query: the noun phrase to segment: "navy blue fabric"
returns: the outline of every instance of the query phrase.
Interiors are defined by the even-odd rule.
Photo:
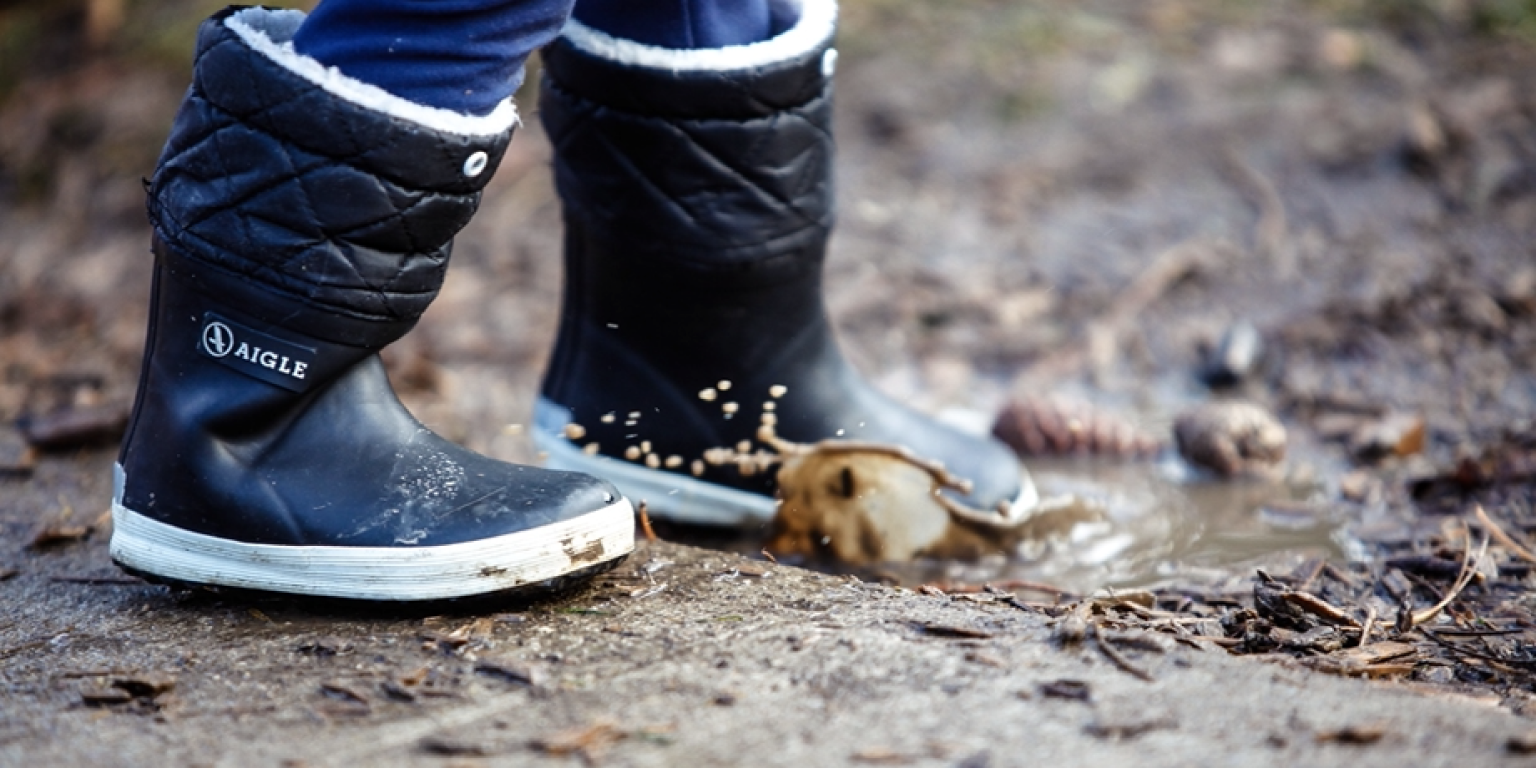
[[[521,85],[524,60],[535,50],[554,39],[569,16],[573,0],[324,0],[308,17],[293,39],[295,49],[351,76],[414,102],[469,114],[486,115]]]
[[[793,25],[798,16],[798,9],[784,0],[579,0],[574,11],[575,18],[582,23],[614,36],[654,46],[676,49],[700,49],[749,44],[766,40]]]
[[[486,115],[520,86],[526,57],[555,38],[572,11],[573,0],[324,0],[308,17],[293,39],[296,50],[348,75],[415,102],[469,114]],[[761,42],[789,28],[798,18],[798,7],[787,0],[579,0],[574,13],[580,22],[611,35],[655,46],[678,49],[711,48]]]

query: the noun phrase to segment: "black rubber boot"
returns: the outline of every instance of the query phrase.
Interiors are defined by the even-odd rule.
[[[560,334],[537,408],[535,437],[552,466],[589,471],[608,478],[660,515],[693,522],[738,524],[771,518],[775,509],[772,473],[749,474],[704,460],[710,448],[761,448],[759,428],[771,424],[779,437],[802,443],[836,437],[902,444],[974,482],[969,505],[1019,515],[1037,502],[1036,492],[1012,453],[996,440],[960,433],[875,392],[845,361],[832,335],[822,300],[822,266],[833,217],[831,106],[835,6],[827,0],[808,0],[796,26],[764,44],[714,50],[672,51],[619,40],[573,22],[545,52],[541,117],[555,147],[555,178],[564,205],[566,282]]]
[[[517,121],[511,105],[483,119],[403,102],[281,47],[303,18],[298,12],[232,8],[213,17],[200,29],[194,80],[148,190],[157,262],[151,321],[137,402],[119,460],[111,554],[120,567],[161,580],[330,597],[393,601],[455,598],[543,585],[614,562],[633,549],[633,511],[614,487],[591,476],[499,463],[444,441],[414,420],[394,395],[376,352],[410,329],[440,287],[452,237],[472,215]]]

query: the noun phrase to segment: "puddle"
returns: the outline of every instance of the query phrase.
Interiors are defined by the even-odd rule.
[[[1233,570],[1287,553],[1343,557],[1342,529],[1346,521],[1338,505],[1328,500],[1317,457],[1294,457],[1289,478],[1276,481],[1217,481],[1196,476],[1175,456],[1153,461],[1126,462],[1096,459],[1030,460],[1029,468],[1043,497],[1068,496],[1073,500],[1069,509],[1055,514],[1063,521],[1043,539],[1025,543],[1016,557],[995,556],[975,562],[927,561],[892,563],[853,571],[830,564],[802,563],[807,566],[912,586],[928,583],[978,584],[1014,579],[1044,582],[1081,593],[1104,587],[1138,587],[1172,580],[1200,582],[1225,576]],[[658,530],[665,539],[756,555],[766,537],[766,531],[736,532],[666,525]]]
[[[1193,476],[1181,462],[1172,457],[1154,462],[1111,462],[1091,460],[1030,461],[1030,469],[1043,496],[1068,495],[1099,520],[1065,526],[1046,540],[1027,545],[1016,559],[996,558],[978,563],[928,562],[890,564],[882,568],[905,584],[929,582],[981,583],[1010,579],[1041,581],[1078,592],[1107,586],[1126,587],[1143,586],[1172,579],[1199,580],[1200,576],[1283,553],[1344,555],[1339,539],[1344,520],[1325,500],[1322,483],[1304,476],[1278,481],[1215,481]]]

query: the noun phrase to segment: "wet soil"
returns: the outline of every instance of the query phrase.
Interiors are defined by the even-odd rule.
[[[857,573],[865,582],[948,587],[944,598],[659,543],[589,589],[554,601],[424,617],[337,616],[333,609],[176,592],[126,579],[104,557],[112,442],[31,455],[18,427],[0,431],[0,762],[332,763],[528,757],[565,728],[588,729],[544,747],[622,763],[1024,763],[1046,758],[1187,763],[1218,749],[1254,763],[1496,762],[1532,699],[1528,562],[1497,541],[1457,599],[1422,630],[1397,629],[1399,614],[1424,610],[1449,593],[1464,555],[1485,533],[1472,504],[1526,550],[1535,533],[1536,243],[1536,49],[1477,2],[1407,10],[1376,3],[913,3],[867,0],[846,6],[838,89],[840,224],[828,266],[829,307],[850,356],[888,392],[977,430],[1010,398],[1069,396],[1166,438],[1178,410],[1219,397],[1242,397],[1278,414],[1291,439],[1280,480],[1214,481],[1166,453],[1151,460],[1031,459],[1042,484],[1103,502],[1114,524],[1016,560],[895,566]],[[103,431],[133,396],[150,267],[139,178],[148,174],[186,77],[141,50],[114,50],[27,72],[0,105],[0,421],[91,411]],[[458,245],[446,286],[416,332],[385,353],[392,377],[412,411],[444,435],[501,459],[536,461],[523,430],[557,318],[560,231],[545,142],[532,115]],[[1088,644],[1059,644],[1063,610],[1052,596],[1015,590],[1029,611],[980,594],[984,581],[1042,580],[1083,595],[1102,585],[1158,588],[1150,609],[1218,625],[1195,647],[1131,651],[1157,682],[1139,681]],[[1373,685],[1288,667],[1338,652],[1316,623],[1258,600],[1263,589],[1308,591],[1380,626],[1374,639],[1413,645]],[[1241,322],[1256,328],[1265,354],[1234,386],[1208,386],[1208,351]],[[1177,635],[1165,615],[1101,606],[1088,617],[1112,631]],[[663,529],[663,536],[755,553],[762,534]],[[1060,698],[1040,686],[1061,678],[1089,680],[1090,704]],[[1415,417],[1424,423],[1422,444],[1372,435]],[[912,621],[980,628],[991,637],[934,637]],[[503,659],[518,670],[476,672],[480,659]],[[175,689],[155,695],[152,675],[173,676]],[[1230,659],[1211,645],[1275,662]]]

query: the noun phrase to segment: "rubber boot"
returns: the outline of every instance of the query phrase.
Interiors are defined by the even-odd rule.
[[[409,415],[391,389],[377,352],[410,329],[442,284],[452,236],[468,221],[511,136],[517,115],[509,102],[487,117],[466,116],[407,102],[321,66],[284,45],[304,16],[297,12],[253,8],[220,12],[199,31],[194,79],[148,189],[156,266],[150,325],[138,396],[118,463],[111,555],[122,568],[162,581],[380,601],[435,600],[546,586],[613,564],[633,549],[633,509],[614,487],[591,476],[495,462],[440,439]]]
[[[572,21],[545,53],[540,116],[555,148],[554,169],[565,220],[565,283],[560,331],[536,409],[534,437],[552,465],[606,476],[658,515],[691,522],[734,525],[770,519],[775,511],[773,474],[705,460],[723,449],[762,450],[758,431],[767,424],[782,438],[802,443],[837,437],[904,445],[974,483],[966,504],[1016,517],[1037,503],[1036,491],[1011,451],[995,440],[961,433],[881,395],[846,362],[834,338],[822,300],[822,266],[833,217],[831,107],[836,7],[830,0],[807,0],[796,25],[764,43],[710,50],[668,50],[614,38]]]

